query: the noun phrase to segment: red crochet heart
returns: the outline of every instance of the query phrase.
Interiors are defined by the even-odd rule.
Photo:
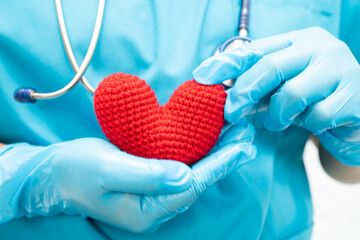
[[[197,83],[193,80],[185,82],[174,92],[170,99],[165,105],[160,107],[154,93],[149,85],[143,80],[128,74],[121,73],[108,76],[101,82],[95,92],[94,103],[95,112],[100,125],[105,135],[111,142],[122,150],[134,155],[149,158],[177,160],[187,164],[195,163],[207,154],[217,141],[225,121],[223,116],[226,93],[221,85],[206,86]]]

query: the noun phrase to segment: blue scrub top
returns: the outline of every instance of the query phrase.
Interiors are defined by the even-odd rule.
[[[256,129],[255,145],[259,148],[257,158],[204,192],[188,211],[163,224],[159,230],[151,235],[138,235],[122,231],[96,221],[76,216],[61,215],[52,217],[22,218],[0,226],[0,239],[81,239],[250,239],[309,238],[313,224],[310,192],[301,154],[309,133],[295,126],[276,133],[265,130],[262,121],[262,112],[248,117]],[[115,72],[124,72],[134,74],[147,81],[156,93],[159,103],[164,104],[176,88],[183,82],[192,78],[192,71],[204,60],[209,57],[217,46],[228,38],[236,35],[240,8],[240,0],[172,0],[107,1],[102,30],[94,56],[85,75],[94,87],[106,76]],[[98,124],[94,113],[92,96],[79,85],[65,95],[56,99],[40,101],[34,105],[16,103],[12,93],[19,87],[32,87],[41,92],[54,91],[64,86],[74,75],[63,48],[57,23],[54,2],[46,0],[30,1],[22,0],[0,1],[0,141],[8,143],[24,141],[40,146],[83,137],[94,137],[105,138]],[[347,42],[356,56],[360,58],[360,4],[355,0],[283,0],[251,0],[250,36],[255,39],[313,26],[320,26]],[[76,1],[63,0],[64,16],[75,55],[80,65],[86,53],[93,29],[97,8],[97,1],[80,0]]]

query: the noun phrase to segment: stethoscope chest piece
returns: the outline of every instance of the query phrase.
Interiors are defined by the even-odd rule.
[[[214,56],[220,53],[225,52],[231,51],[235,49],[237,49],[241,47],[245,44],[252,41],[251,40],[249,37],[246,37],[236,36],[231,38],[230,38],[227,40],[217,48],[214,52]],[[236,80],[237,79],[229,79],[222,82],[222,84],[225,89],[231,88],[234,84]]]

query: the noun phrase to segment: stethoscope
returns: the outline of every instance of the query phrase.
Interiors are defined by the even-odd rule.
[[[91,60],[96,47],[102,24],[103,16],[105,5],[105,0],[99,0],[96,21],[90,43],[84,59],[80,67],[79,67],[74,55],[68,36],[63,14],[61,0],[55,0],[56,13],[63,44],[65,51],[73,69],[76,73],[72,80],[64,87],[56,91],[48,93],[40,93],[32,88],[20,88],[15,91],[14,95],[15,101],[26,103],[34,103],[40,99],[49,99],[58,97],[70,91],[80,80],[86,90],[92,94],[94,94],[95,90],[83,75],[87,68]],[[250,0],[242,0],[238,29],[239,35],[231,38],[227,40],[214,51],[214,55],[218,54],[225,51],[229,51],[240,47],[244,44],[251,41],[251,39],[247,37],[248,33],[249,20]],[[226,89],[233,86],[235,79],[229,79],[222,83]]]

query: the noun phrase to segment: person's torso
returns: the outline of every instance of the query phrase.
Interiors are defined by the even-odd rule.
[[[57,231],[58,236],[71,236],[72,232],[92,239],[104,233],[112,238],[125,239],[257,239],[289,238],[296,235],[309,236],[312,224],[312,210],[308,184],[302,161],[302,151],[309,133],[293,126],[282,132],[272,133],[263,128],[261,112],[248,118],[256,127],[255,143],[258,149],[257,158],[222,181],[215,184],[202,195],[189,210],[166,223],[153,235],[145,236],[128,233],[100,223],[90,223],[80,217],[62,216],[51,218],[21,219],[0,227],[0,235],[18,233],[17,228],[21,228],[25,236],[36,236],[47,238]],[[240,8],[240,0],[193,1],[189,0],[164,1],[107,1],[102,29],[96,51],[85,75],[94,87],[106,76],[115,72],[124,72],[134,74],[147,81],[155,92],[160,104],[166,103],[172,93],[181,83],[192,78],[192,72],[200,62],[208,58],[219,44],[236,34]],[[55,7],[52,1],[33,1],[15,0],[10,4],[3,1],[0,6],[0,140],[7,142],[23,141],[44,145],[84,137],[104,137],[94,114],[92,96],[79,85],[60,98],[40,101],[35,104],[19,104],[13,98],[13,92],[20,87],[32,87],[41,92],[53,91],[64,86],[74,75],[63,48],[56,19]],[[338,36],[340,0],[305,1],[251,0],[250,37],[255,39],[312,26],[320,26]],[[97,10],[97,1],[77,1],[63,0],[63,10],[70,40],[79,65],[86,53],[92,32]]]

